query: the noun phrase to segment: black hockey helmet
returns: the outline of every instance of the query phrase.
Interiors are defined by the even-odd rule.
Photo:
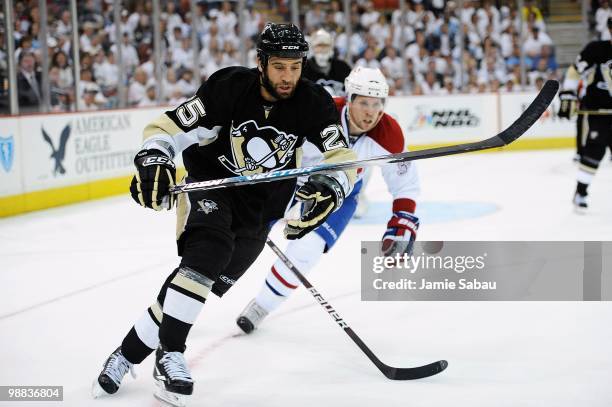
[[[257,54],[264,67],[266,66],[269,58],[273,56],[287,58],[301,58],[305,61],[309,48],[308,44],[305,39],[303,34],[299,28],[292,24],[287,24],[267,23],[260,35],[257,45]]]

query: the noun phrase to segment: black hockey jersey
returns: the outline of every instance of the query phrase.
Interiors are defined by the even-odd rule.
[[[344,81],[349,74],[351,70],[348,64],[341,60],[334,58],[330,61],[331,66],[328,74],[322,72],[320,67],[316,63],[313,56],[307,60],[304,72],[304,77],[322,86],[330,88],[333,92],[333,96],[345,96]]]
[[[215,72],[198,90],[196,95],[151,123],[144,130],[145,148],[157,148],[167,152],[173,157],[180,152],[188,175],[196,180],[208,180],[243,175],[249,175],[275,170],[300,167],[302,145],[307,140],[316,146],[324,155],[326,162],[337,162],[355,159],[354,153],[347,147],[339,122],[339,117],[332,98],[324,89],[306,80],[300,80],[292,97],[272,103],[261,97],[258,70],[241,67],[229,67]],[[295,180],[288,180],[228,189],[229,193],[248,203],[250,210],[262,210],[266,202],[274,201],[278,207],[273,216],[281,216],[294,191]],[[351,184],[354,180],[357,172],[350,171],[345,175]]]
[[[585,83],[586,91],[580,103],[581,109],[585,110],[612,109],[612,41],[608,40],[606,41],[592,41],[582,50],[568,74],[564,88],[568,82],[572,84],[568,87],[573,88],[573,82],[578,80],[581,77]],[[576,73],[580,77],[573,77]],[[573,68],[576,72],[571,72]]]

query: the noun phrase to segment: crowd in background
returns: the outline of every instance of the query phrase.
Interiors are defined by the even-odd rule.
[[[220,68],[240,64],[238,19],[235,2],[197,1],[196,14],[192,15],[189,0],[161,1],[160,30],[162,34],[162,95],[156,95],[152,1],[122,1],[119,24],[121,36],[117,39],[112,0],[87,0],[78,2],[78,37],[80,48],[79,95],[75,94],[72,51],[72,21],[67,0],[48,2],[48,39],[45,45],[38,41],[41,22],[37,0],[19,0],[14,2],[14,39],[20,109],[38,109],[41,99],[41,46],[48,48],[51,111],[72,111],[77,97],[83,110],[119,107],[117,47],[121,48],[126,89],[126,106],[149,106],[161,103],[173,105],[192,95],[199,84]],[[349,64],[380,68],[388,78],[392,95],[444,94],[466,92],[512,91],[520,88],[521,47],[525,54],[527,88],[536,88],[548,78],[559,78],[554,46],[548,34],[542,13],[534,1],[526,0],[524,9],[520,11],[525,22],[522,30],[519,11],[513,1],[464,1],[461,9],[455,1],[435,0],[407,0],[407,11],[403,16],[399,8],[384,8],[387,2],[351,1],[351,37],[345,33],[345,14],[338,0],[313,2],[301,16],[301,25],[307,36],[322,27],[334,35],[337,57],[349,59]],[[256,66],[255,40],[266,22],[260,2],[248,1],[245,11],[245,33],[248,38],[246,66]],[[6,29],[0,30],[0,75],[2,79],[2,109],[6,112],[7,72]],[[287,0],[261,2],[288,19]],[[608,1],[602,1],[604,11],[597,10],[597,22],[605,12],[610,13]],[[194,55],[191,30],[196,30],[198,54]]]

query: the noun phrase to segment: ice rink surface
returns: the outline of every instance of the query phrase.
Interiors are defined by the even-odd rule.
[[[450,367],[439,376],[412,382],[389,382],[367,359],[304,290],[299,290],[251,336],[240,335],[234,319],[260,286],[275,256],[266,248],[254,266],[222,300],[210,297],[189,337],[186,354],[196,385],[190,406],[412,406],[470,406],[612,406],[612,303],[600,302],[360,302],[359,241],[380,239],[389,214],[390,201],[378,173],[367,188],[371,206],[366,218],[349,226],[343,238],[308,277],[379,357],[388,364],[407,367],[447,358]],[[64,402],[49,405],[90,406],[159,406],[153,397],[152,358],[136,367],[137,379],[127,376],[120,391],[110,398],[91,400],[90,387],[103,362],[144,309],[153,302],[164,279],[176,265],[173,213],[157,213],[137,207],[127,195],[0,220],[0,385],[64,385]],[[607,157],[591,187],[589,214],[575,215],[571,206],[576,170],[570,149],[555,151],[476,154],[419,161],[422,190],[418,213],[421,218],[420,240],[612,240],[612,165]],[[0,405],[41,406],[45,403],[4,403]],[[283,247],[280,230],[274,229],[272,236]]]

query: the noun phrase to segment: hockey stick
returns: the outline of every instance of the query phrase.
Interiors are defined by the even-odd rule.
[[[439,373],[446,369],[448,363],[445,359],[422,366],[409,368],[399,368],[390,366],[383,363],[348,325],[337,312],[312,285],[290,260],[286,256],[275,243],[268,238],[266,244],[270,247],[286,266],[290,269],[313,296],[335,321],[386,377],[392,380],[411,380],[425,378]]]
[[[435,157],[452,155],[502,147],[513,142],[526,132],[546,110],[555,96],[559,87],[559,82],[550,79],[544,85],[534,100],[514,123],[500,133],[490,138],[481,141],[450,146],[387,155],[333,164],[326,164],[247,175],[183,184],[175,186],[170,189],[171,193],[178,194],[198,190],[205,190],[275,181],[299,177],[316,173],[333,172],[348,169],[376,165],[405,162]]]

